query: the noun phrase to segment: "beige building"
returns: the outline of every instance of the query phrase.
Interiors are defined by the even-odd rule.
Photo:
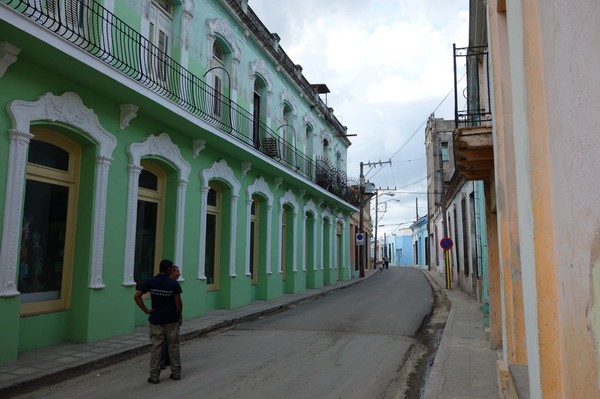
[[[491,85],[489,91],[481,90],[480,97],[490,93],[492,131],[481,130],[481,140],[468,145],[493,147],[493,168],[487,193],[491,322],[491,345],[502,349],[499,369],[501,397],[585,399],[600,397],[599,351],[600,339],[600,211],[598,205],[598,174],[600,159],[596,153],[600,139],[600,72],[600,4],[595,0],[583,0],[575,3],[550,0],[511,1],[499,0],[470,0],[471,23],[469,46],[485,46],[490,56],[489,68],[479,63],[478,72],[470,77],[485,81],[489,73]],[[456,129],[454,136],[455,157],[457,144],[468,135],[468,129]],[[456,167],[465,170],[478,162],[467,154],[466,163]],[[515,389],[515,381],[525,382],[523,388]]]

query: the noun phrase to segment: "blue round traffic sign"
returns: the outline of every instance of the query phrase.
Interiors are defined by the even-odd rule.
[[[440,240],[440,244],[441,248],[445,250],[449,250],[452,248],[453,244],[452,238],[446,237]]]

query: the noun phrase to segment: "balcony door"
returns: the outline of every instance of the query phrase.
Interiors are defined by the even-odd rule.
[[[168,79],[168,59],[171,50],[172,36],[172,4],[166,0],[153,0],[149,8],[148,19],[148,34],[147,38],[150,44],[146,52],[146,67],[150,78],[155,82],[165,84]]]

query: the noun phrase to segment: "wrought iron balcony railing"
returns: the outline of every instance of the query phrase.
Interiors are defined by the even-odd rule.
[[[462,48],[458,48],[453,44],[454,58],[454,83],[455,105],[455,122],[456,128],[464,127],[485,125],[491,123],[492,117],[489,71],[487,46],[474,46]],[[460,107],[458,100],[458,78],[457,69],[458,59],[464,59],[465,72],[467,81],[463,94],[466,100],[466,109]]]
[[[0,0],[4,4],[57,35],[68,41],[132,79],[220,130],[232,136],[252,149],[261,152],[288,168],[312,181],[350,203],[355,202],[348,188],[345,173],[337,169],[311,159],[265,124],[255,121],[252,114],[221,93],[217,92],[201,78],[185,68],[116,16],[95,1],[84,1],[80,0],[45,2],[38,0]]]

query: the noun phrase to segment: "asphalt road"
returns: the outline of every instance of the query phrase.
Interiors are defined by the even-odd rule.
[[[164,371],[159,386],[146,383],[149,355],[143,355],[16,398],[89,398],[208,398],[315,399],[325,398],[364,399],[394,397],[400,367],[420,325],[433,306],[432,290],[426,278],[420,271],[410,268],[392,268],[361,282],[314,301],[275,315],[256,320],[226,331],[182,344],[182,381],[169,380],[169,370]]]

